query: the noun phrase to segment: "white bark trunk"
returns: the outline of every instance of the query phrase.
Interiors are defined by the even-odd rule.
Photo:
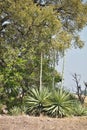
[[[61,88],[63,88],[64,84],[64,75],[65,63],[65,49],[64,51],[63,54],[64,52],[63,56],[63,60],[62,73],[62,77]]]
[[[43,60],[42,62],[43,58],[42,51],[41,53],[41,57],[40,61],[41,59],[40,64],[40,92],[42,89],[42,64]]]
[[[53,70],[54,68],[53,73],[53,85],[52,83],[53,90],[55,87],[55,51],[54,49],[53,60]]]

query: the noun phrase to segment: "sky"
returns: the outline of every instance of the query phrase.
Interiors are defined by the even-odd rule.
[[[66,88],[74,92],[76,91],[75,87],[76,89],[75,81],[73,79],[72,74],[76,73],[80,75],[81,75],[80,86],[81,84],[83,90],[85,86],[84,87],[83,81],[86,81],[87,83],[87,58],[86,60],[87,56],[87,27],[86,27],[81,31],[80,36],[81,38],[85,43],[84,47],[81,49],[72,49],[67,51],[69,52],[66,52],[65,61],[64,76],[64,84],[65,88]],[[62,72],[62,60],[59,61],[59,66],[57,68],[59,72]]]

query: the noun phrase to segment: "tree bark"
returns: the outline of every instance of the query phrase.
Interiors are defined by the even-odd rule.
[[[63,50],[63,60],[62,73],[62,77],[61,88],[63,88],[64,82],[64,75],[65,63],[65,50]]]

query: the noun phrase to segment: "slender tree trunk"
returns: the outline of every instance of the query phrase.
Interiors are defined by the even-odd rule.
[[[41,51],[41,57],[40,61],[41,59],[40,64],[40,92],[42,89],[42,67],[43,59],[43,55]]]
[[[55,86],[55,50],[52,51],[54,51],[53,54],[53,80],[52,87],[54,90]]]
[[[62,73],[62,77],[61,88],[63,88],[64,82],[64,75],[65,63],[65,51],[63,51],[63,60]]]

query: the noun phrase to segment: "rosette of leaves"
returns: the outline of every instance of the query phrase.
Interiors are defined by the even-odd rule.
[[[73,115],[76,116],[87,116],[87,107],[86,107],[79,102],[76,102],[74,105],[73,111]]]
[[[51,95],[49,99],[49,102],[46,108],[45,109],[45,110],[48,114],[49,115],[53,117],[61,117],[68,116],[72,114],[72,108],[73,100],[70,99],[70,94],[62,89],[57,89],[59,90],[54,90]]]
[[[48,101],[50,94],[50,93],[47,88],[45,88],[41,90],[39,90],[34,88],[29,91],[29,95],[27,96],[25,100],[26,102],[27,109],[27,113],[30,115],[34,115],[37,116],[38,114],[38,116],[45,111],[43,110],[46,105],[47,100]]]
[[[17,116],[22,114],[21,109],[19,107],[15,106],[13,107],[9,110],[9,114],[12,115]]]

